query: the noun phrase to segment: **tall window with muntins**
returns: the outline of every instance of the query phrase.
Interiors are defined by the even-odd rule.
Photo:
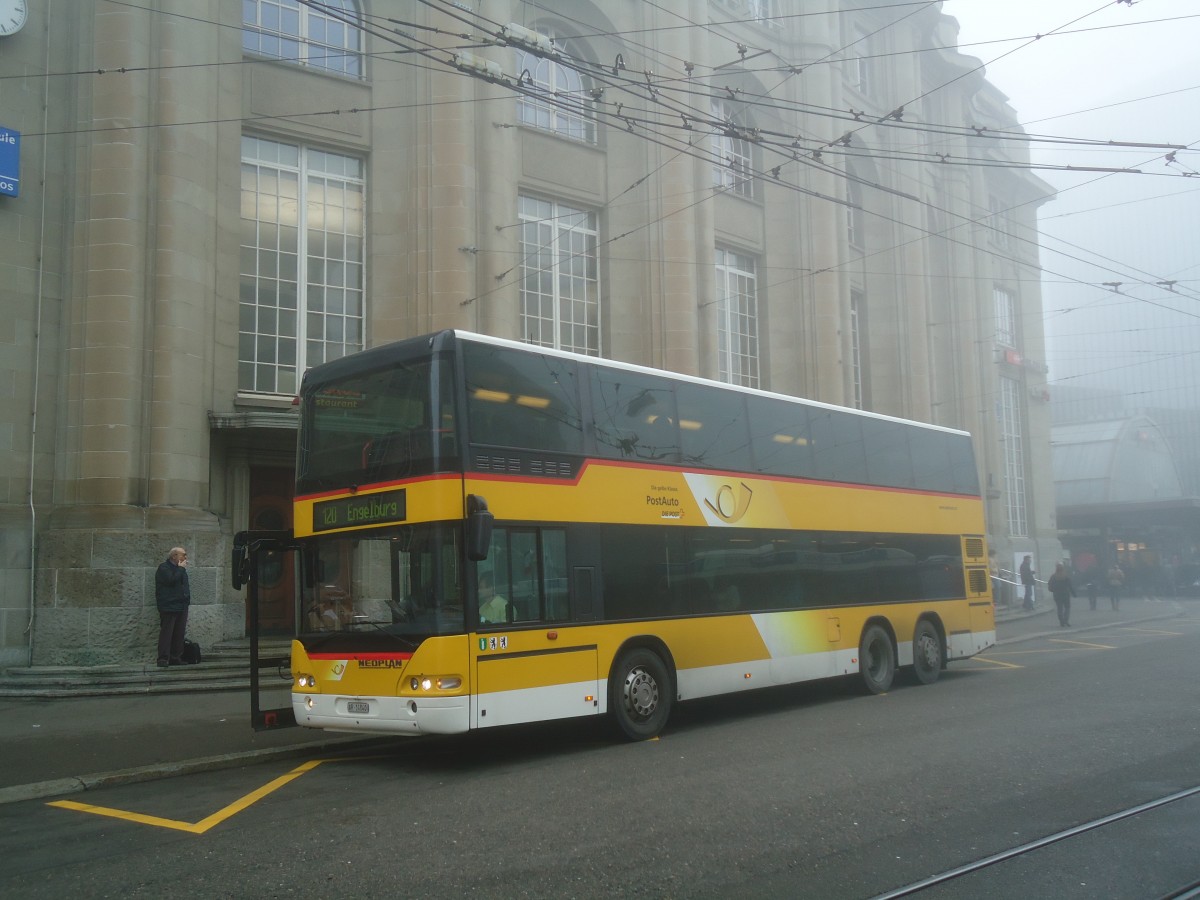
[[[992,243],[998,247],[1007,249],[1011,247],[1011,225],[1006,208],[998,196],[989,194],[989,214],[988,223],[992,229],[990,233]]]
[[[850,248],[861,251],[865,246],[865,229],[862,185],[852,179],[848,184],[847,194],[848,204],[846,211],[847,238]]]
[[[522,321],[522,336],[528,343],[596,356],[600,355],[600,291],[597,250],[597,217],[594,212],[576,209],[555,201],[519,196],[519,219],[521,223],[520,269]]]
[[[364,317],[364,249],[365,235],[363,163],[360,159],[245,135],[242,141],[242,199],[239,326],[239,391],[254,393],[294,395],[302,373],[309,367],[362,349]]]
[[[778,27],[779,23],[775,18],[775,0],[745,0],[745,6],[751,20],[768,27]]]
[[[716,187],[729,190],[741,196],[754,197],[753,158],[753,144],[742,137],[735,136],[740,124],[734,107],[725,101],[714,98],[711,103],[711,111],[713,119],[729,130],[718,130],[713,135],[713,182]]]
[[[363,40],[361,30],[353,23],[359,21],[360,15],[356,0],[323,0],[318,4],[305,3],[300,0],[243,0],[243,50],[248,53],[319,68],[354,78],[363,78]]]
[[[1010,535],[1027,536],[1027,519],[1021,395],[1019,380],[1005,376],[999,376],[999,412],[1005,464],[1006,502]]]
[[[518,101],[519,121],[523,124],[586,143],[596,143],[596,131],[591,99],[583,75],[571,66],[569,58],[564,54],[562,60],[551,60],[517,49],[517,73],[530,73],[525,82],[526,93],[520,95]]]
[[[873,88],[872,54],[873,50],[873,42],[871,34],[864,25],[856,24],[850,30],[850,39],[844,52],[847,59],[849,84],[861,94],[869,94]]]
[[[993,293],[994,301],[995,329],[995,339],[998,344],[1009,347],[1018,348],[1015,298],[1012,292],[1004,288],[994,287]]]
[[[759,387],[759,357],[756,260],[750,256],[717,247],[715,252],[718,344],[718,379],[724,382],[751,387]]]

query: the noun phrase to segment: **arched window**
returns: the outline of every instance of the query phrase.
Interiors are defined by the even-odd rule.
[[[319,68],[356,78],[363,78],[362,31],[351,23],[360,20],[356,0],[323,0],[319,7],[313,7],[296,0],[243,0],[243,48],[245,52]]]
[[[753,158],[753,143],[737,135],[740,124],[737,120],[734,105],[714,98],[711,104],[711,111],[713,118],[724,125],[726,129],[713,134],[713,182],[715,187],[728,189],[734,193],[747,197],[754,197]]]
[[[569,57],[564,54],[559,60],[551,60],[518,48],[517,52],[517,73],[523,76],[528,71],[525,81],[526,91],[519,98],[519,119],[522,124],[548,131],[573,139],[589,143],[596,142],[596,131],[592,108],[592,100],[583,76],[577,69],[571,66]]]

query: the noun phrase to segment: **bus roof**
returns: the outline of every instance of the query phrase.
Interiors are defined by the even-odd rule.
[[[751,395],[780,399],[825,409],[849,411],[866,417],[907,424],[944,432],[969,436],[968,431],[891,416],[870,411],[839,406],[820,401],[717,381],[658,368],[555,349],[463,330],[449,330],[457,339],[489,344],[564,358],[608,368],[668,377],[677,380],[742,392]]]
[[[529,353],[535,353],[562,358],[605,368],[666,377],[674,380],[715,387],[751,395],[779,399],[817,408],[852,412],[863,417],[899,423],[921,428],[970,437],[969,433],[963,430],[864,410],[840,406],[806,398],[732,384],[658,368],[550,348],[459,329],[448,329],[373,347],[321,365],[305,373],[305,379],[314,378],[324,382],[329,377],[338,377],[346,371],[376,364],[376,357],[382,357],[381,362],[399,351],[414,349],[422,342],[430,352],[449,339],[492,345]]]

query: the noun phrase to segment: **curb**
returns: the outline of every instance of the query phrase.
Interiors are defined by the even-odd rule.
[[[286,747],[244,751],[175,762],[157,764],[103,773],[97,773],[0,788],[0,805],[17,802],[62,796],[116,786],[139,783],[197,773],[235,768],[247,763],[277,760],[322,753],[369,749],[396,742],[396,735],[375,737],[336,739],[299,744]],[[1037,632],[996,641],[995,646],[1008,645],[1064,633],[1077,633],[1112,627],[1115,623],[1073,627],[1068,631],[1053,630]],[[1183,614],[1183,609],[1177,605],[1173,611],[1127,620],[1132,623],[1174,618]],[[1009,616],[1006,620],[1033,618],[1049,613],[1049,608],[1018,616]]]
[[[168,763],[163,763],[104,773],[97,773],[0,788],[0,805],[17,802],[54,797],[123,785],[140,783],[202,772],[235,768],[247,763],[289,758],[323,752],[360,750],[395,741],[394,735],[384,738],[347,739],[300,744],[287,747],[245,751]]]
[[[996,641],[995,646],[1013,644],[1054,635],[1080,633],[1123,625],[1170,619],[1183,615],[1183,610],[1177,606],[1174,611],[1149,615],[1120,622],[1099,623],[1094,625],[1080,626],[1073,626],[1021,635]],[[1034,613],[1035,616],[1042,613]]]

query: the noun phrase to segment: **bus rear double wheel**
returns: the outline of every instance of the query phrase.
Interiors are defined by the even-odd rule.
[[[885,694],[892,686],[897,667],[896,652],[889,633],[881,624],[874,623],[867,626],[862,633],[859,650],[860,677],[863,689],[870,694]]]
[[[628,740],[641,741],[656,737],[664,727],[670,714],[673,697],[673,684],[667,667],[658,654],[644,646],[622,652],[611,669],[609,707],[619,733]]]

